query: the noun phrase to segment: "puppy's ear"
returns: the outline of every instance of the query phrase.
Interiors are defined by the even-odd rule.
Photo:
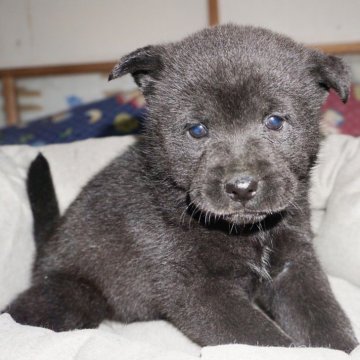
[[[314,51],[315,65],[315,71],[317,75],[319,83],[321,86],[328,90],[333,89],[335,90],[343,102],[346,103],[348,99],[350,90],[351,78],[350,70],[348,66],[343,62],[343,60],[335,56],[329,55],[324,54],[318,51]]]
[[[163,63],[161,57],[161,46],[148,46],[136,50],[121,58],[119,63],[115,66],[109,75],[109,81],[129,73],[132,75],[136,83],[143,91],[157,79],[158,79],[161,71],[163,67]]]

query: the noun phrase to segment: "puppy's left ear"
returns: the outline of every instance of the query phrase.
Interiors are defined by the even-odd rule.
[[[343,60],[335,56],[325,54],[318,51],[314,51],[315,72],[316,72],[318,78],[319,84],[327,90],[334,89],[337,93],[343,102],[346,103],[348,99],[350,91],[351,77],[350,70],[348,66],[343,62]]]
[[[132,75],[136,83],[143,91],[157,79],[158,79],[163,66],[161,55],[162,51],[160,46],[148,46],[136,50],[121,58],[119,63],[115,66],[109,75],[109,81],[129,73]]]

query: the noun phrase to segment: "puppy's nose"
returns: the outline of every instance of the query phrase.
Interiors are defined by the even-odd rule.
[[[243,175],[245,176],[236,177],[231,180],[225,184],[225,191],[228,193],[232,200],[237,201],[241,201],[239,202],[245,203],[251,199],[255,196],[258,188],[258,181],[254,177],[247,175]]]

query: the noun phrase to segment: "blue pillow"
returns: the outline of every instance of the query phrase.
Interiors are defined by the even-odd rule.
[[[146,114],[145,108],[136,101],[131,101],[124,103],[121,96],[114,96],[98,101],[75,107],[64,112],[32,121],[25,125],[15,126],[8,127],[0,130],[0,145],[25,144],[36,146],[48,144],[61,143],[67,143],[88,138],[121,135],[137,134],[141,131],[143,122]]]

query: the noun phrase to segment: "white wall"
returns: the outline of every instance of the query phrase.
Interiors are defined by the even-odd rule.
[[[175,40],[207,25],[207,0],[0,0],[0,67],[82,62],[117,59],[121,55],[137,47],[153,43]],[[360,41],[360,0],[219,0],[221,22],[232,22],[264,26],[287,34],[304,43]]]
[[[0,67],[10,67],[36,65],[66,63],[86,62],[117,59],[121,55],[138,47],[153,43],[178,39],[190,33],[207,25],[207,0],[54,0],[0,0]]]
[[[262,26],[287,34],[299,41],[306,43],[330,43],[360,41],[360,0],[219,0],[220,8],[220,18],[221,22],[232,22]]]

